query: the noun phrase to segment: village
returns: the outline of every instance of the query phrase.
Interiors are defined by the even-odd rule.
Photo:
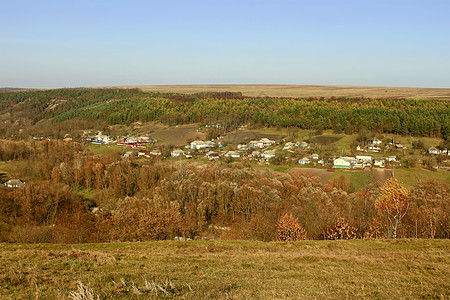
[[[221,136],[210,140],[194,140],[181,147],[158,147],[158,141],[146,135],[138,136],[130,136],[113,138],[100,132],[85,139],[92,144],[106,145],[115,144],[130,149],[123,154],[124,158],[138,157],[145,158],[155,157],[184,159],[201,158],[213,161],[221,159],[228,161],[247,161],[259,164],[297,164],[306,167],[315,167],[333,169],[361,169],[377,167],[381,168],[402,167],[401,158],[409,148],[399,143],[383,141],[376,137],[371,138],[365,145],[359,144],[350,152],[354,155],[322,154],[314,152],[319,149],[312,143],[305,141],[288,141],[284,138],[276,141],[266,137],[246,142],[226,143]],[[450,153],[447,149],[439,149],[435,147],[431,147],[425,151],[422,151],[421,156],[434,157],[439,157],[438,163],[433,167],[448,169],[448,157]]]

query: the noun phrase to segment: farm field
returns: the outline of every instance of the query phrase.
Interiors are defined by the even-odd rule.
[[[121,88],[138,88],[145,92],[178,93],[190,94],[202,92],[242,92],[243,95],[258,97],[333,97],[364,97],[383,98],[396,97],[416,99],[450,99],[450,89],[446,88],[421,88],[399,87],[342,86],[310,85],[256,85],[145,85],[113,86]]]
[[[157,299],[164,298],[187,299],[327,299],[420,299],[447,299],[450,295],[450,250],[450,240],[349,240],[345,241],[304,241],[295,243],[239,241],[171,241],[97,244],[54,245],[46,244],[0,244],[1,255],[0,264],[0,294],[3,299],[68,299],[69,292],[76,292],[79,281],[102,299]]]

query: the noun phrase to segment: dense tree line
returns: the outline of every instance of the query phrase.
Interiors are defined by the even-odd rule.
[[[123,240],[169,239],[180,236],[193,238],[197,236],[213,236],[217,238],[250,239],[269,241],[278,239],[279,223],[282,217],[289,214],[302,230],[302,236],[311,239],[344,238],[348,237],[365,238],[393,237],[389,221],[384,209],[377,204],[383,187],[372,183],[356,193],[350,193],[350,183],[343,177],[324,184],[314,177],[291,174],[276,173],[245,166],[239,163],[199,165],[181,165],[159,160],[144,161],[124,159],[118,155],[97,157],[77,143],[54,141],[33,144],[8,144],[2,148],[2,154],[23,163],[19,164],[15,174],[27,182],[24,188],[0,188],[0,240],[5,241],[34,242],[93,242]],[[440,238],[450,238],[450,185],[434,182],[421,182],[408,192],[408,209],[395,233],[399,237]]]
[[[336,98],[309,98],[305,99],[287,98],[268,98],[246,97],[238,93],[204,93],[192,95],[145,93],[138,90],[91,90],[64,89],[56,90],[9,93],[0,93],[0,113],[9,112],[14,120],[27,119],[33,124],[44,119],[52,119],[54,123],[73,119],[100,120],[109,124],[127,124],[138,121],[158,121],[169,124],[175,124],[201,122],[202,123],[222,121],[233,119],[238,124],[255,124],[270,126],[296,127],[306,129],[333,129],[338,132],[353,133],[364,127],[372,131],[400,134],[411,134],[417,136],[441,136],[447,141],[450,137],[450,101],[429,101],[398,99]]]

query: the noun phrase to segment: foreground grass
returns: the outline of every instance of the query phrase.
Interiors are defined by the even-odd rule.
[[[67,299],[71,290],[75,292],[80,281],[102,299],[146,299],[150,298],[221,299],[227,298],[238,299],[250,298],[255,299],[339,299],[344,298],[363,299],[404,299],[433,298],[448,299],[450,295],[450,240],[356,240],[352,241],[309,241],[290,243],[192,241],[184,242],[165,241],[159,242],[62,245],[38,244],[0,244],[0,295],[2,299]]]

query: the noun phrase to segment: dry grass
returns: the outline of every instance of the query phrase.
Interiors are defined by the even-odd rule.
[[[222,91],[241,92],[245,95],[250,96],[293,97],[365,97],[388,97],[420,99],[450,99],[450,88],[420,88],[398,87],[379,87],[357,86],[336,86],[314,85],[247,85],[243,84],[241,85],[149,85],[127,86],[119,86],[122,88],[139,88],[146,92],[150,91],[157,92],[173,92],[189,94],[201,92],[218,92]]]
[[[354,240],[349,241],[306,241],[291,243],[269,243],[242,241],[230,241],[226,242],[210,241],[123,243],[70,245],[28,244],[0,244],[0,298],[5,299],[69,299],[82,294],[102,299],[150,299],[172,298],[193,299],[344,299],[448,299],[450,295],[450,240]]]

